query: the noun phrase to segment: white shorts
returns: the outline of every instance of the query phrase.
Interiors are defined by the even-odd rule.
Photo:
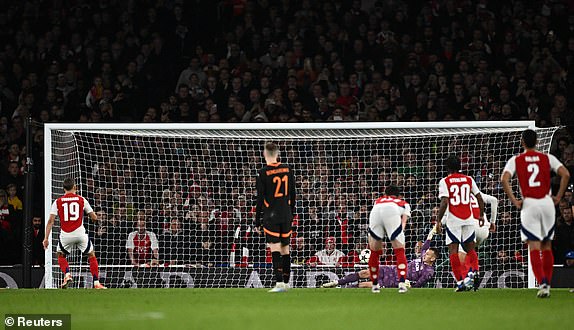
[[[555,222],[555,207],[552,199],[549,196],[542,199],[524,198],[521,213],[521,235],[522,241],[530,240],[531,241],[543,241],[552,240],[554,236]]]
[[[446,240],[446,245],[449,245],[453,243],[462,244],[471,242],[475,241],[475,226],[474,219],[463,220],[451,214],[448,214],[445,221]]]
[[[396,240],[404,245],[405,241],[405,237],[402,226],[401,213],[390,203],[388,204],[379,204],[374,206],[370,214],[369,223],[369,234],[374,238],[381,241],[386,235],[390,241]]]
[[[88,235],[86,233],[85,228],[82,226],[69,233],[65,232],[61,232],[60,235],[57,250],[57,252],[61,252],[67,255],[71,253],[75,249],[79,249],[83,254],[87,254],[94,251],[93,245],[89,239]]]
[[[479,223],[477,219],[473,220],[475,228],[474,227],[475,233],[475,237],[476,247],[480,246],[483,242],[484,243],[489,236],[490,223],[487,221],[485,221],[483,226],[481,227]],[[461,252],[466,253],[461,243],[459,246],[459,252]]]

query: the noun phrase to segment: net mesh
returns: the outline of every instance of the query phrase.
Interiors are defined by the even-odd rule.
[[[292,286],[315,286],[361,268],[357,255],[366,245],[368,216],[372,203],[390,183],[400,186],[413,210],[406,232],[406,248],[409,261],[417,256],[417,242],[424,240],[431,228],[438,205],[438,182],[445,174],[442,163],[448,154],[458,154],[461,158],[464,172],[472,176],[482,191],[499,198],[497,230],[478,250],[483,273],[482,286],[507,287],[527,287],[527,248],[520,242],[518,214],[504,197],[498,180],[506,160],[521,150],[519,142],[522,128],[469,128],[425,129],[404,128],[400,129],[189,129],[51,130],[51,201],[61,196],[62,181],[67,177],[76,178],[81,195],[87,198],[99,216],[96,222],[83,219],[99,260],[101,281],[109,287],[252,287],[271,286],[270,256],[262,237],[253,231],[254,208],[256,199],[255,178],[257,171],[264,163],[261,152],[263,143],[270,140],[278,143],[281,151],[280,160],[291,165],[295,172],[298,190],[292,245],[293,265]],[[436,235],[432,244],[441,250],[434,279],[428,286],[439,287],[453,284],[443,237]],[[91,277],[85,258],[76,250],[68,258],[77,287],[91,287]],[[335,237],[337,249],[347,256],[330,264],[315,265],[308,262],[318,251],[323,250],[327,237]],[[55,254],[59,231],[57,220],[52,235],[51,281],[46,287],[57,287],[63,279]],[[539,129],[539,150],[548,151],[556,128]],[[385,263],[392,264],[392,249],[386,249]]]

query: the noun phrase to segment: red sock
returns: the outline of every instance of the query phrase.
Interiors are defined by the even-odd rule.
[[[397,271],[399,282],[405,282],[405,281],[407,277],[407,259],[405,253],[405,249],[403,248],[395,248],[394,251],[396,257],[397,263]]]
[[[99,273],[98,266],[98,262],[95,256],[93,256],[88,258],[89,263],[90,267],[90,271],[93,277],[94,282],[95,281],[99,280]]]
[[[69,265],[67,260],[65,256],[58,256],[58,263],[60,267],[60,268],[64,274],[70,273],[69,272]]]
[[[449,256],[450,261],[451,265],[452,271],[457,281],[459,281],[463,279],[462,273],[463,269],[458,253],[454,253]]]
[[[478,271],[479,269],[479,263],[478,256],[475,250],[472,250],[467,253],[466,260],[468,263],[468,267],[466,268],[467,272],[466,273],[471,270],[474,271]],[[465,261],[465,265],[467,264]]]
[[[470,270],[471,266],[470,259],[468,256],[469,255],[466,255],[464,265],[464,274],[467,274]]]
[[[544,270],[542,266],[542,262],[541,257],[540,250],[530,250],[530,260],[534,274],[538,283],[541,284],[543,283],[543,279],[545,278],[544,274]]]
[[[554,260],[553,251],[551,250],[543,250],[542,253],[542,265],[544,273],[544,275],[547,284],[551,284],[552,277],[554,264]]]
[[[368,263],[369,269],[370,278],[373,284],[378,284],[379,270],[379,262],[382,251],[377,251],[371,250],[369,261]]]

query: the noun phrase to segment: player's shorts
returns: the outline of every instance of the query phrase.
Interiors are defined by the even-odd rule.
[[[265,223],[263,226],[263,230],[264,230],[267,243],[280,243],[284,246],[289,245],[292,232],[291,222],[285,222],[283,223],[272,224],[270,223]]]
[[[391,203],[387,204],[378,204],[374,206],[370,214],[369,223],[369,235],[375,239],[381,240],[386,236],[391,241],[396,240],[404,245],[405,241],[405,235],[402,227],[401,214],[396,207],[395,207]]]
[[[475,241],[475,220],[473,219],[464,220],[457,217],[451,214],[448,214],[445,221],[446,240],[446,245],[449,245],[453,243],[463,244]]]
[[[93,252],[94,248],[83,226],[69,233],[65,232],[61,232],[60,235],[57,250],[57,252],[61,252],[67,255],[71,253],[74,249],[80,250],[83,254],[87,254]]]
[[[555,207],[552,199],[549,196],[541,199],[527,198],[523,199],[521,214],[521,235],[522,241],[530,240],[531,241],[545,241],[554,239],[555,219]]]
[[[477,247],[484,243],[489,236],[490,223],[487,221],[485,221],[483,226],[480,226],[478,220],[473,220],[475,225],[475,239],[476,245]],[[460,244],[459,247],[459,252],[464,252],[466,253],[462,244]]]

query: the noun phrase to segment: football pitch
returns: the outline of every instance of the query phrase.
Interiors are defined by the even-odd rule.
[[[293,289],[287,293],[271,294],[261,289],[111,289],[103,291],[78,289],[62,290],[22,290],[0,290],[0,314],[19,313],[50,313],[57,314],[70,313],[72,318],[72,329],[338,329],[452,329],[456,328],[473,329],[533,329],[537,327],[552,329],[568,329],[574,323],[574,294],[562,289],[553,289],[551,299],[537,299],[535,290],[515,289],[484,289],[477,292],[454,293],[451,289],[414,289],[401,296],[394,289],[384,289],[378,296],[367,289]]]

